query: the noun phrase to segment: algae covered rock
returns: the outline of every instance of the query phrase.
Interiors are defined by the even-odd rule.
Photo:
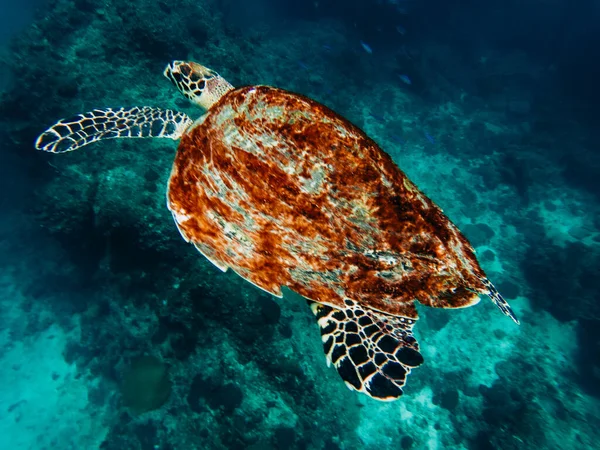
[[[156,409],[162,406],[167,400],[171,392],[171,383],[169,379],[168,368],[164,362],[153,356],[142,356],[133,361],[124,376],[121,388],[124,404],[134,412],[138,414]]]

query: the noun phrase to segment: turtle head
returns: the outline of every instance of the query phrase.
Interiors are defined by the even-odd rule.
[[[181,93],[191,101],[207,110],[221,98],[224,94],[233,89],[233,86],[224,79],[216,72],[195,62],[178,61],[174,61],[165,68],[164,74],[178,89]]]

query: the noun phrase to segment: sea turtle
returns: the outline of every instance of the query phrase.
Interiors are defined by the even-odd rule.
[[[334,365],[348,387],[382,401],[399,398],[408,373],[424,362],[412,329],[418,317],[414,301],[433,307],[458,308],[474,305],[483,293],[518,324],[512,310],[490,282],[477,261],[472,246],[440,208],[427,198],[364,132],[322,104],[298,94],[266,85],[235,88],[216,72],[194,62],[174,61],[165,68],[164,75],[190,100],[207,111],[195,121],[184,113],[151,107],[99,109],[61,120],[38,137],[35,148],[54,153],[71,151],[98,140],[114,138],[161,137],[180,141],[168,184],[167,205],[182,236],[223,272],[230,268],[250,282],[278,298],[284,285],[307,299],[319,325],[327,361]]]

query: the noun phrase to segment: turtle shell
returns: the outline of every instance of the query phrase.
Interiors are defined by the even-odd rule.
[[[263,86],[251,86],[232,90],[222,97],[181,140],[169,180],[168,205],[183,237],[222,270],[230,268],[249,281],[276,296],[281,296],[281,286],[286,286],[309,299],[331,306],[343,306],[344,299],[352,299],[363,305],[389,314],[416,317],[414,299],[433,307],[453,308],[469,306],[478,302],[478,293],[488,292],[481,279],[486,276],[476,260],[471,245],[440,209],[415,186],[384,151],[361,130],[328,108],[306,97],[280,89]]]

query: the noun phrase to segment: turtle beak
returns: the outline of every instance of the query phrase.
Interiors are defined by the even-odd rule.
[[[226,93],[234,88],[216,72],[200,64],[193,62],[179,61],[175,60],[165,68],[164,74],[178,89],[184,96],[197,105],[207,110]]]
[[[163,73],[177,88],[184,96],[194,103],[199,104],[199,99],[205,86],[206,79],[216,75],[214,72],[196,63],[176,60],[167,65]]]
[[[165,77],[169,79],[176,87],[181,90],[179,87],[179,83],[183,81],[181,74],[180,67],[183,62],[181,61],[174,61],[167,65],[163,73]]]

